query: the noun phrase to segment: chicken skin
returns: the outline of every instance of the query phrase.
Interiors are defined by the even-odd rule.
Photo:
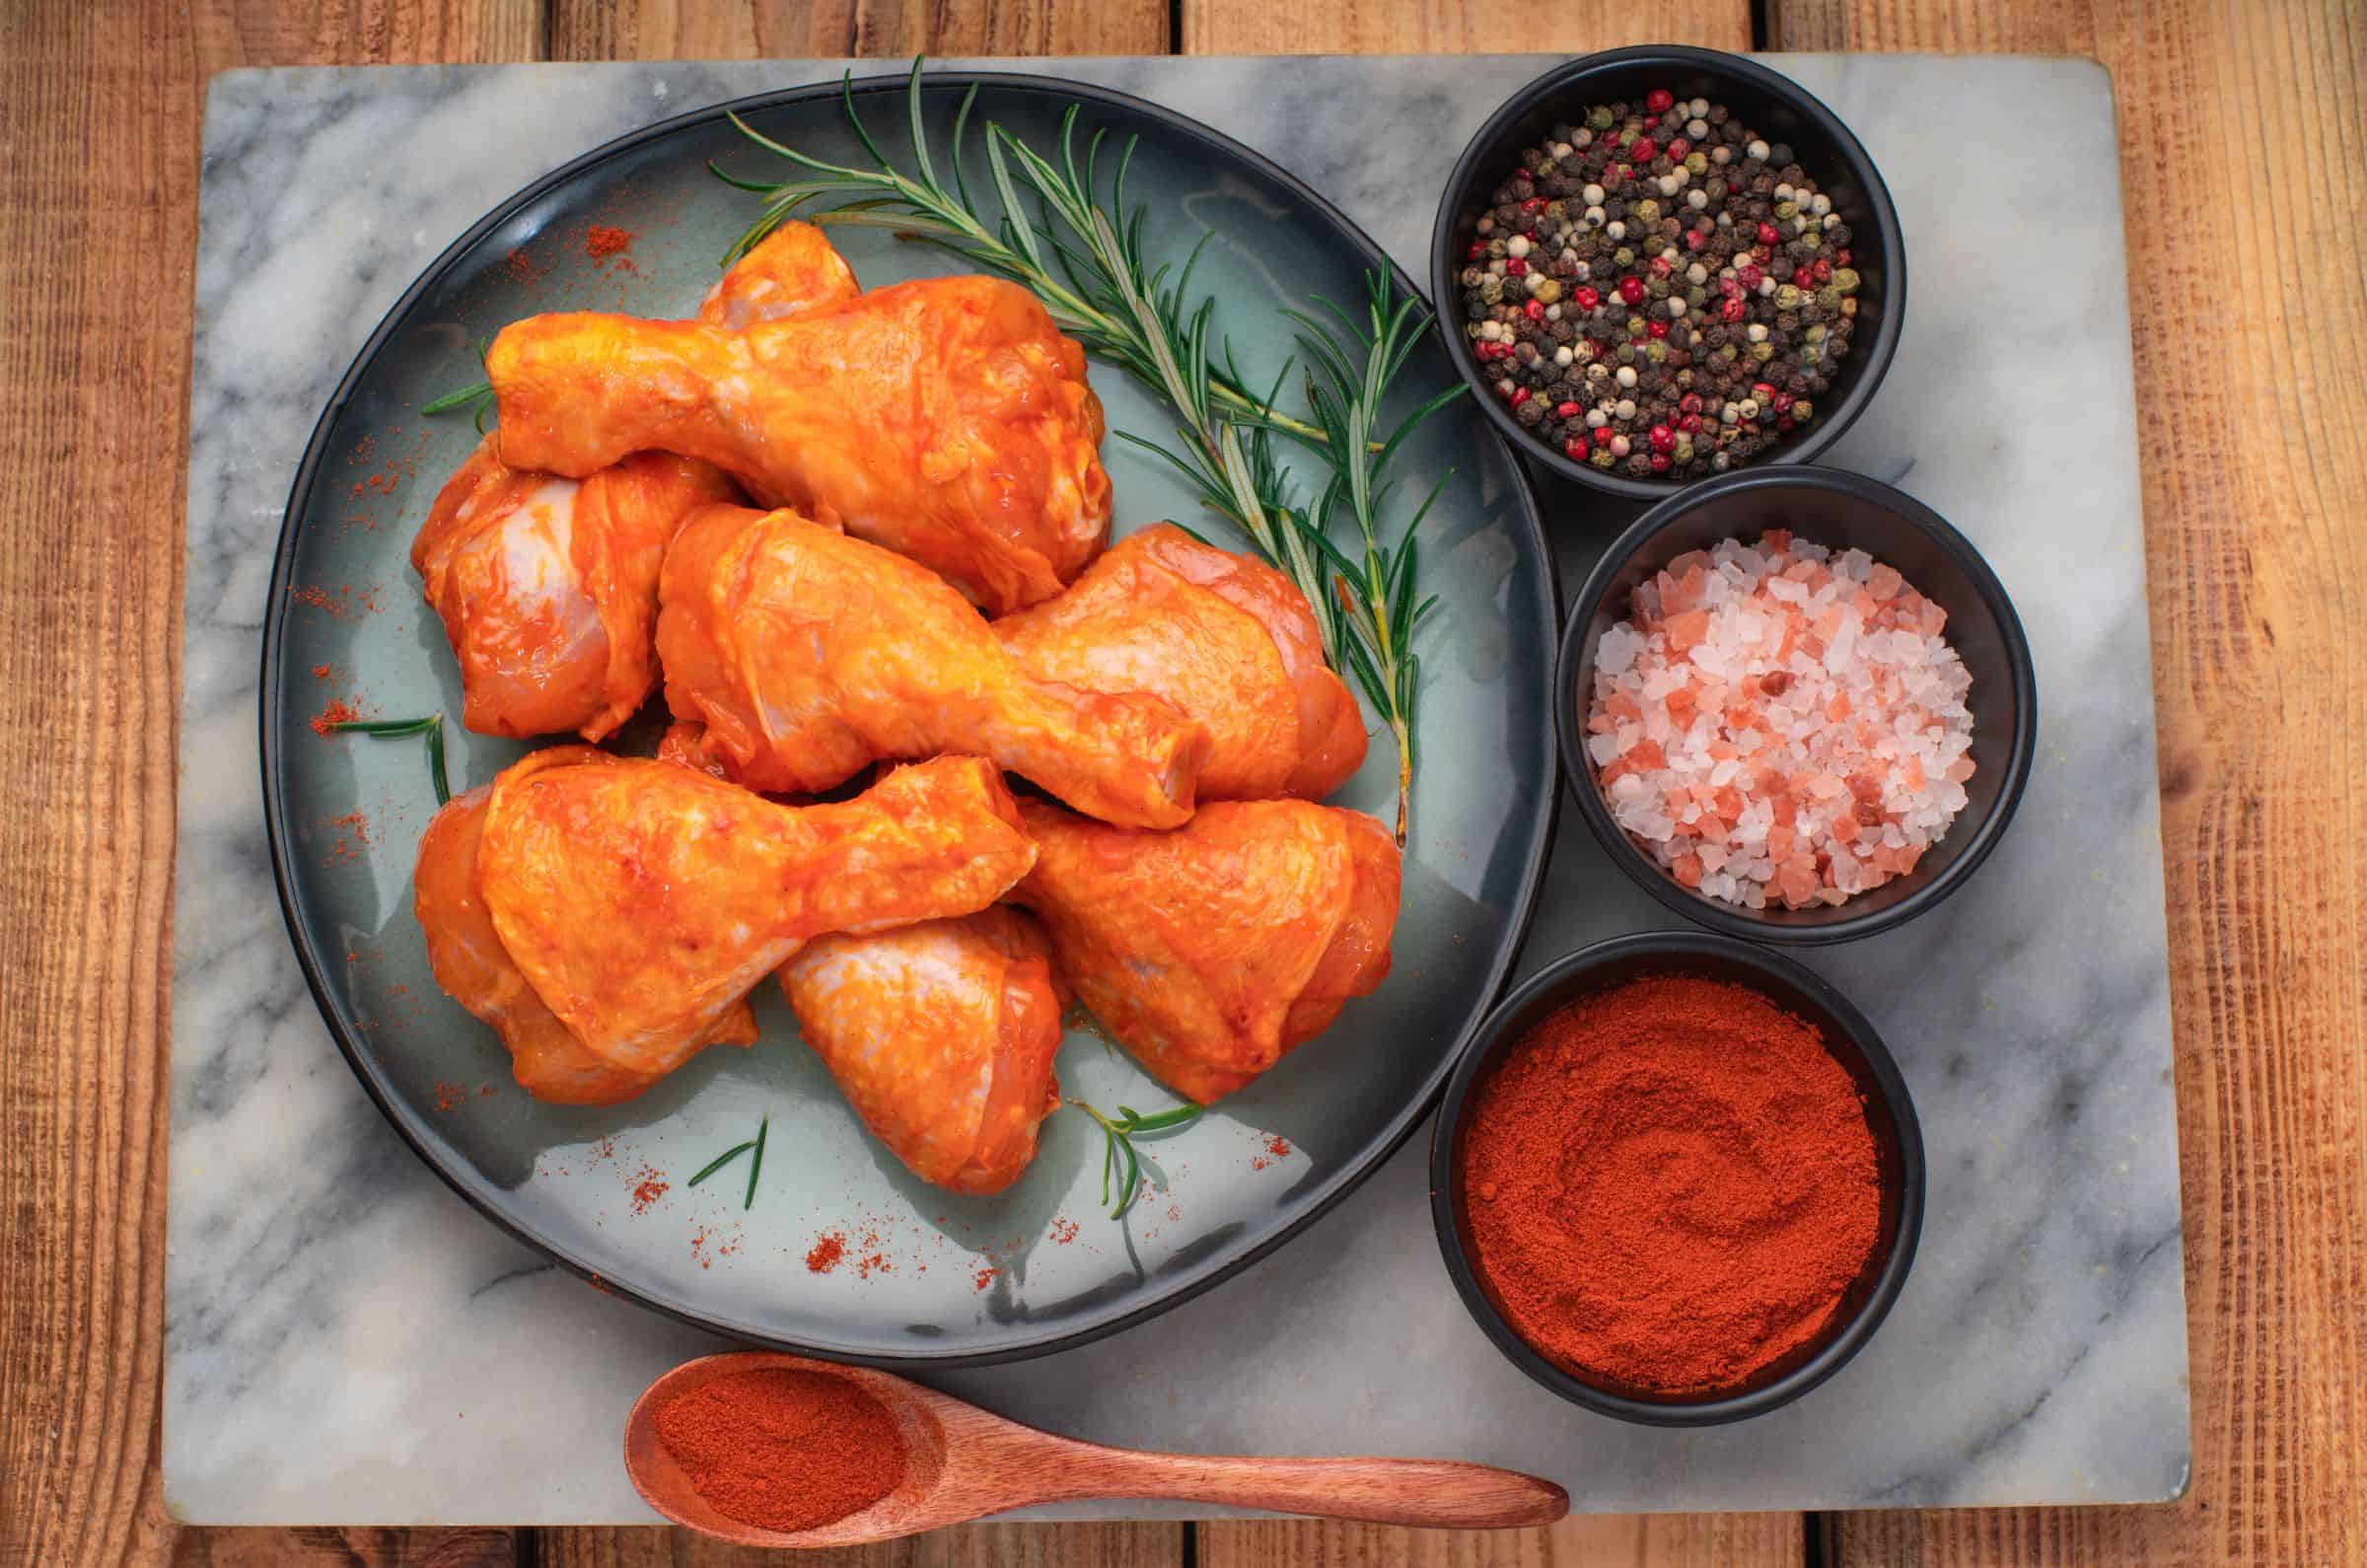
[[[994,622],[996,635],[1032,676],[1098,692],[1143,691],[1165,697],[1208,729],[1212,743],[1196,786],[1198,799],[1324,798],[1360,766],[1367,747],[1361,712],[1343,681],[1325,664],[1315,614],[1290,580],[1260,561],[1206,545],[1173,525],[1161,524],[1127,536],[1095,561],[1063,595]]]
[[[572,730],[597,742],[632,715],[649,695],[657,679],[652,644],[658,573],[666,545],[684,517],[698,506],[734,498],[736,489],[718,468],[656,452],[636,455],[579,481],[510,468],[489,436],[442,489],[412,547],[411,559],[461,667],[465,694],[463,723],[474,732],[521,738]]]
[[[414,875],[414,915],[423,929],[430,965],[440,985],[475,1017],[495,1028],[512,1057],[514,1078],[530,1095],[549,1103],[584,1105],[611,1105],[636,1098],[657,1078],[612,1064],[585,1047],[531,987],[501,942],[478,891],[477,852],[492,787],[482,786],[453,799],[436,814],[421,840]],[[758,1037],[753,1016],[744,1000],[719,1016],[701,1043],[751,1044]],[[515,764],[512,773],[562,765],[603,765],[613,759],[589,747],[561,747],[538,751]]]
[[[870,931],[982,910],[1027,872],[1035,856],[997,770],[977,758],[948,757],[897,770],[852,801],[800,808],[776,805],[734,785],[671,763],[633,758],[507,769],[492,785],[475,853],[478,892],[501,948],[544,1005],[588,1050],[613,1066],[654,1078],[705,1045],[753,986],[814,937],[835,931]]]
[[[716,463],[767,504],[788,506],[928,565],[991,614],[1051,598],[1102,549],[1111,517],[1110,483],[1097,456],[1104,428],[1100,403],[1086,384],[1083,352],[1025,289],[1000,279],[971,275],[910,281],[766,318],[755,305],[739,329],[712,321],[661,322],[588,312],[538,316],[509,325],[493,340],[486,368],[498,401],[502,458],[516,466],[583,477],[639,451],[660,450]]]
[[[1331,1023],[1347,1000],[1373,991],[1387,975],[1400,884],[1399,853],[1389,831],[1359,812],[1287,801],[1211,803],[1175,832],[1139,832],[1095,823],[1048,805],[1022,803],[1022,822],[1039,847],[1036,866],[1009,897],[1040,914],[1050,932],[1058,970],[1086,1004],[1149,1072],[1178,1093],[1203,1105],[1241,1088]]]
[[[961,918],[932,921],[871,935],[831,935],[811,942],[778,972],[803,1033],[867,1126],[916,1176],[941,1187],[974,1195],[1009,1187],[1035,1156],[1040,1121],[1060,1105],[1052,1062],[1062,1039],[1062,998],[1054,986],[1048,939],[1034,918],[1004,905]]]
[[[634,455],[582,480],[510,467],[501,461],[497,437],[487,437],[441,491],[412,548],[411,559],[462,669],[465,726],[479,733],[521,738],[571,731],[598,742],[637,710],[657,683],[653,647],[658,566],[678,525],[696,506],[738,497],[732,482],[709,464],[654,453]],[[738,261],[709,292],[698,319],[734,328],[855,297],[860,292],[848,265],[811,225],[789,225]]]
[[[989,757],[1096,819],[1132,825],[1173,826],[1190,818],[1207,736],[1203,727],[1158,695],[1084,691],[1030,677],[973,608],[933,573],[911,560],[783,511],[714,506],[687,521],[665,559],[657,639],[672,713],[704,731],[676,749],[685,760],[721,762],[732,779],[754,790],[801,793],[828,789],[875,759],[961,753]]]

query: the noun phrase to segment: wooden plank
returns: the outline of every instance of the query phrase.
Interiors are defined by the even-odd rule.
[[[727,1545],[681,1531],[649,1529],[539,1531],[538,1568],[757,1568],[793,1560],[802,1568],[1173,1568],[1182,1558],[1182,1532],[1173,1525],[1073,1524],[1063,1526],[986,1525],[958,1528],[863,1549],[781,1553]]]
[[[0,215],[15,241],[0,257],[0,308],[12,325],[0,353],[0,861],[13,879],[0,910],[0,1564],[320,1559],[317,1542],[274,1533],[181,1532],[164,1513],[157,1473],[171,916],[188,367],[199,119],[205,76],[229,64],[517,56],[539,42],[537,0],[299,4],[52,4],[16,5],[0,35],[0,79],[15,132],[0,140]],[[363,1543],[334,1561],[430,1561]]]
[[[1652,5],[1539,5],[1526,0],[1313,0],[1280,6],[1255,0],[1182,0],[1183,53],[1336,53],[1576,52],[1642,42],[1681,42],[1738,50],[1753,46],[1749,0],[1668,0]],[[1472,92],[1499,97],[1519,84],[1473,85]]]
[[[505,1529],[436,1530],[363,1529],[224,1529],[182,1531],[172,1558],[173,1568],[513,1568],[520,1562],[519,1532]]]
[[[1410,1530],[1335,1522],[1264,1521],[1200,1525],[1197,1559],[1208,1568],[1585,1568],[1614,1562],[1639,1568],[1799,1568],[1805,1561],[1806,1535],[1800,1515],[1787,1514],[1575,1516],[1549,1528],[1489,1532]]]
[[[1773,0],[1774,42],[1782,48],[2005,49],[2095,54],[2115,72],[2125,191],[2168,875],[2195,1447],[2192,1487],[2181,1504],[2160,1508],[1842,1516],[1829,1524],[1835,1565],[2367,1562],[2367,1184],[2358,1155],[2367,1120],[2367,1014],[2358,962],[2367,826],[2367,690],[2354,672],[2367,623],[2356,554],[2367,544],[2367,287],[2346,253],[2351,216],[2367,208],[2367,15],[2360,6],[2246,5],[2237,0],[2024,0],[1974,9],[1939,0]]]
[[[896,0],[551,0],[550,58],[567,60],[784,58],[850,55],[892,60],[919,53],[1000,55],[1164,53],[1170,48],[1166,0],[934,0],[899,5]]]

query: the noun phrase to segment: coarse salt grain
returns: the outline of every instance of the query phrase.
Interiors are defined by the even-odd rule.
[[[1862,549],[1836,552],[1771,530],[1754,547],[1732,540],[1680,556],[1634,592],[1630,619],[1607,630],[1598,642],[1586,747],[1613,818],[1682,884],[1711,898],[1749,908],[1833,906],[1909,871],[1963,811],[1972,770],[1969,672],[1943,634],[1946,613]]]

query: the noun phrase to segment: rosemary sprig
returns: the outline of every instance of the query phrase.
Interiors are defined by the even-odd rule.
[[[1148,205],[1127,205],[1125,179],[1135,142],[1125,141],[1105,185],[1100,130],[1077,149],[1078,105],[1064,113],[1055,157],[1044,156],[1005,127],[989,121],[982,141],[1001,216],[990,226],[971,199],[962,162],[975,85],[964,97],[953,125],[950,185],[939,176],[922,120],[922,60],[915,59],[906,95],[915,173],[894,169],[856,112],[850,75],[842,92],[846,116],[875,167],[861,170],[814,159],[734,121],[751,140],[798,166],[805,175],[775,183],[747,180],[710,166],[719,178],[766,197],[764,209],[724,259],[728,264],[816,198],[853,197],[807,220],[880,227],[942,249],[1032,289],[1062,328],[1159,392],[1180,417],[1173,448],[1120,432],[1121,437],[1180,470],[1209,508],[1237,525],[1259,553],[1288,575],[1315,608],[1327,662],[1362,688],[1399,749],[1398,842],[1406,841],[1420,669],[1412,638],[1436,601],[1417,592],[1414,534],[1439,492],[1435,486],[1392,545],[1384,543],[1383,509],[1394,491],[1387,467],[1416,427],[1466,391],[1460,384],[1427,398],[1382,434],[1384,402],[1431,319],[1418,299],[1399,300],[1386,273],[1368,273],[1364,321],[1317,298],[1328,321],[1296,309],[1282,312],[1296,330],[1312,419],[1287,416],[1275,404],[1292,367],[1286,365],[1262,397],[1243,378],[1227,344],[1212,347],[1214,297],[1194,297],[1189,280],[1206,236],[1180,266],[1151,264],[1142,243]],[[1298,505],[1274,437],[1294,439],[1330,464],[1330,476],[1313,507]],[[1343,516],[1356,535],[1343,549],[1329,532]],[[1041,217],[1030,217],[1021,190],[1032,193]]]
[[[475,383],[441,395],[422,405],[419,410],[420,414],[431,416],[464,409],[471,410],[475,427],[480,435],[485,432],[487,415],[494,406],[494,394],[488,379]],[[485,359],[490,345],[481,339],[477,346],[481,366]]]
[[[1163,392],[1160,361],[1190,335],[1179,315],[1146,324],[1127,294],[1156,295],[1161,275],[1147,280],[1140,270],[1140,232],[1148,207],[1133,208],[1110,248],[1079,244],[1089,237],[1078,221],[1095,208],[1106,132],[1095,132],[1079,157],[1073,134],[1079,110],[1073,104],[1063,118],[1057,167],[999,125],[988,123],[982,143],[1002,217],[991,226],[977,213],[963,167],[966,133],[977,90],[973,83],[957,110],[949,152],[950,187],[940,176],[923,125],[921,82],[925,57],[914,58],[906,102],[915,168],[909,175],[893,167],[858,114],[849,71],[841,89],[846,117],[875,167],[861,170],[817,159],[764,136],[734,114],[733,123],[751,141],[806,171],[802,177],[770,182],[741,178],[710,163],[710,172],[728,183],[766,197],[761,213],[722,258],[727,267],[815,198],[853,198],[826,210],[802,214],[810,223],[883,228],[951,252],[1032,290],[1065,333]],[[1216,404],[1233,420],[1272,427],[1309,441],[1324,439],[1318,427],[1275,411],[1247,388],[1229,366],[1221,371],[1203,356],[1194,367]],[[1013,165],[1022,180],[1071,223],[1066,239],[1027,219],[1021,204]],[[1114,159],[1111,208],[1125,214],[1124,180],[1135,143],[1128,137]],[[1203,317],[1198,347],[1206,347]]]
[[[1206,1110],[1201,1105],[1187,1103],[1147,1115],[1121,1104],[1114,1121],[1081,1099],[1068,1102],[1093,1119],[1106,1135],[1102,1197],[1112,1219],[1122,1219],[1133,1203],[1141,1185],[1140,1159],[1132,1141],[1135,1136],[1177,1130],[1197,1120]]]
[[[440,712],[420,718],[405,720],[350,720],[337,722],[329,726],[332,732],[361,734],[379,739],[395,739],[424,735],[433,790],[439,807],[449,803],[450,797],[443,733],[444,714]]]

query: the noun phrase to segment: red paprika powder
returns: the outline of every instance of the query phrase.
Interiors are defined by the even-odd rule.
[[[1689,976],[1638,979],[1562,1007],[1514,1044],[1477,1090],[1463,1140],[1461,1172],[1475,1271],[1505,1319],[1541,1354],[1575,1375],[1650,1393],[1702,1393],[1733,1387],[1824,1331],[1878,1241],[1881,1196],[1878,1158],[1856,1083],[1827,1048],[1818,1030],[1748,987]]]
[[[908,1454],[893,1413],[881,1400],[843,1376],[796,1369],[767,1368],[728,1373],[677,1393],[659,1410],[655,1425],[660,1443],[684,1472],[695,1492],[719,1512],[742,1523],[784,1532],[813,1529],[866,1509],[902,1484]]]

